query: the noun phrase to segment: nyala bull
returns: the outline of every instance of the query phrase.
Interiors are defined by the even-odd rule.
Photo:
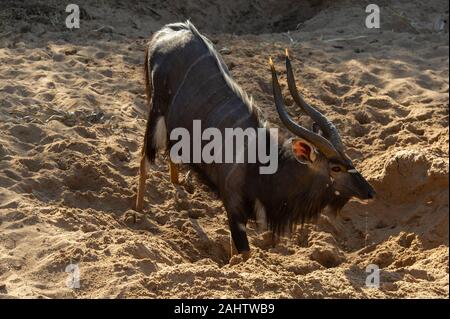
[[[327,207],[337,212],[353,197],[364,199],[374,198],[375,193],[372,187],[356,169],[347,155],[336,127],[323,115],[307,103],[298,93],[288,53],[286,49],[286,63],[288,86],[294,101],[315,122],[311,130],[303,127],[292,120],[285,109],[276,71],[271,60],[270,64],[275,105],[282,123],[293,134],[292,138],[277,137],[278,170],[272,174],[260,174],[259,168],[263,163],[196,163],[190,165],[203,175],[216,189],[224,204],[227,214],[232,241],[238,252],[248,257],[250,250],[246,229],[247,221],[261,215],[269,230],[276,234],[281,234],[297,225],[316,218]],[[191,132],[194,120],[201,120],[203,127],[214,127],[223,132],[227,128],[265,128],[261,115],[252,101],[232,78],[224,62],[209,40],[204,36],[189,22],[167,25],[153,35],[146,48],[145,65],[145,79],[149,108],[149,113],[142,151],[136,209],[142,212],[147,160],[152,163],[160,150],[169,150],[173,143],[169,137],[171,130],[181,126]],[[173,183],[178,183],[178,166],[169,159],[170,176]],[[267,140],[274,139],[267,128]]]

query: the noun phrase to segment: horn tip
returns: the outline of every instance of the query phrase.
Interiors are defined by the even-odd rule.
[[[285,54],[286,58],[289,58],[289,53],[288,48],[285,48]]]
[[[269,64],[272,69],[274,69],[274,66],[273,61],[271,57],[269,57]]]

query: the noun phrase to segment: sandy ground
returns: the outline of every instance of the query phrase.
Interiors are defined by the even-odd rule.
[[[440,19],[448,20],[448,1],[381,1],[381,30],[364,28],[365,8],[360,1],[314,1],[294,7],[291,1],[230,1],[226,5],[219,1],[203,0],[187,5],[184,1],[142,2],[100,1],[95,5],[80,0],[82,18],[80,30],[67,30],[64,25],[66,14],[58,1],[30,1],[23,5],[3,0],[0,13],[0,297],[65,298],[184,297],[351,298],[449,298],[448,201],[448,78],[449,74],[448,25],[441,30]],[[338,217],[323,215],[316,225],[306,225],[272,247],[269,233],[258,233],[252,223],[249,232],[253,255],[248,261],[229,265],[229,232],[221,200],[195,177],[188,188],[171,185],[164,159],[151,167],[147,184],[145,213],[134,216],[132,210],[147,109],[144,98],[143,49],[147,38],[164,24],[189,18],[214,41],[236,80],[255,100],[273,125],[280,124],[274,110],[267,59],[271,54],[279,71],[283,70],[283,48],[289,47],[300,89],[306,98],[335,122],[356,165],[379,192],[377,200],[370,203],[350,202]],[[380,266],[380,289],[366,287],[366,268],[370,263]],[[68,289],[66,267],[72,263],[80,268],[80,289]],[[284,73],[280,76],[289,110],[301,123],[308,123],[287,93]]]

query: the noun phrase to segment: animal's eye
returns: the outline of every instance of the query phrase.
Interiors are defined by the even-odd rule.
[[[339,166],[333,166],[332,169],[334,172],[340,172],[341,171],[341,167]]]

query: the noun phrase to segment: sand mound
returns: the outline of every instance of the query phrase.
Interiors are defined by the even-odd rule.
[[[190,4],[174,1],[109,2],[101,6],[80,0],[82,16],[81,29],[70,31],[64,27],[65,9],[57,2],[17,4],[8,0],[0,10],[0,225],[0,295],[4,297],[274,297],[303,298],[340,297],[351,298],[448,297],[448,27],[436,28],[436,21],[448,19],[448,1],[382,3],[384,26],[378,31],[363,28],[364,8],[356,1],[310,1],[292,9],[292,1],[232,1],[228,3],[206,0]],[[237,256],[229,263],[229,234],[223,203],[194,175],[188,188],[170,184],[166,164],[162,159],[151,167],[147,184],[145,214],[135,214],[131,209],[136,188],[140,149],[147,111],[144,97],[142,64],[145,39],[163,24],[189,18],[213,40],[238,83],[251,94],[273,125],[280,125],[274,109],[267,58],[271,54],[279,70],[283,69],[283,49],[289,47],[298,76],[299,87],[306,98],[334,121],[340,130],[349,153],[359,169],[377,189],[379,199],[370,203],[350,202],[339,216],[323,215],[316,225],[307,225],[273,246],[270,233],[259,233],[251,223],[249,234],[254,255],[244,263]],[[283,72],[282,87],[290,113],[304,125],[311,124],[289,97]],[[80,272],[80,289],[66,287],[68,264],[77,264]],[[380,289],[368,288],[366,266],[376,264],[380,269]]]

